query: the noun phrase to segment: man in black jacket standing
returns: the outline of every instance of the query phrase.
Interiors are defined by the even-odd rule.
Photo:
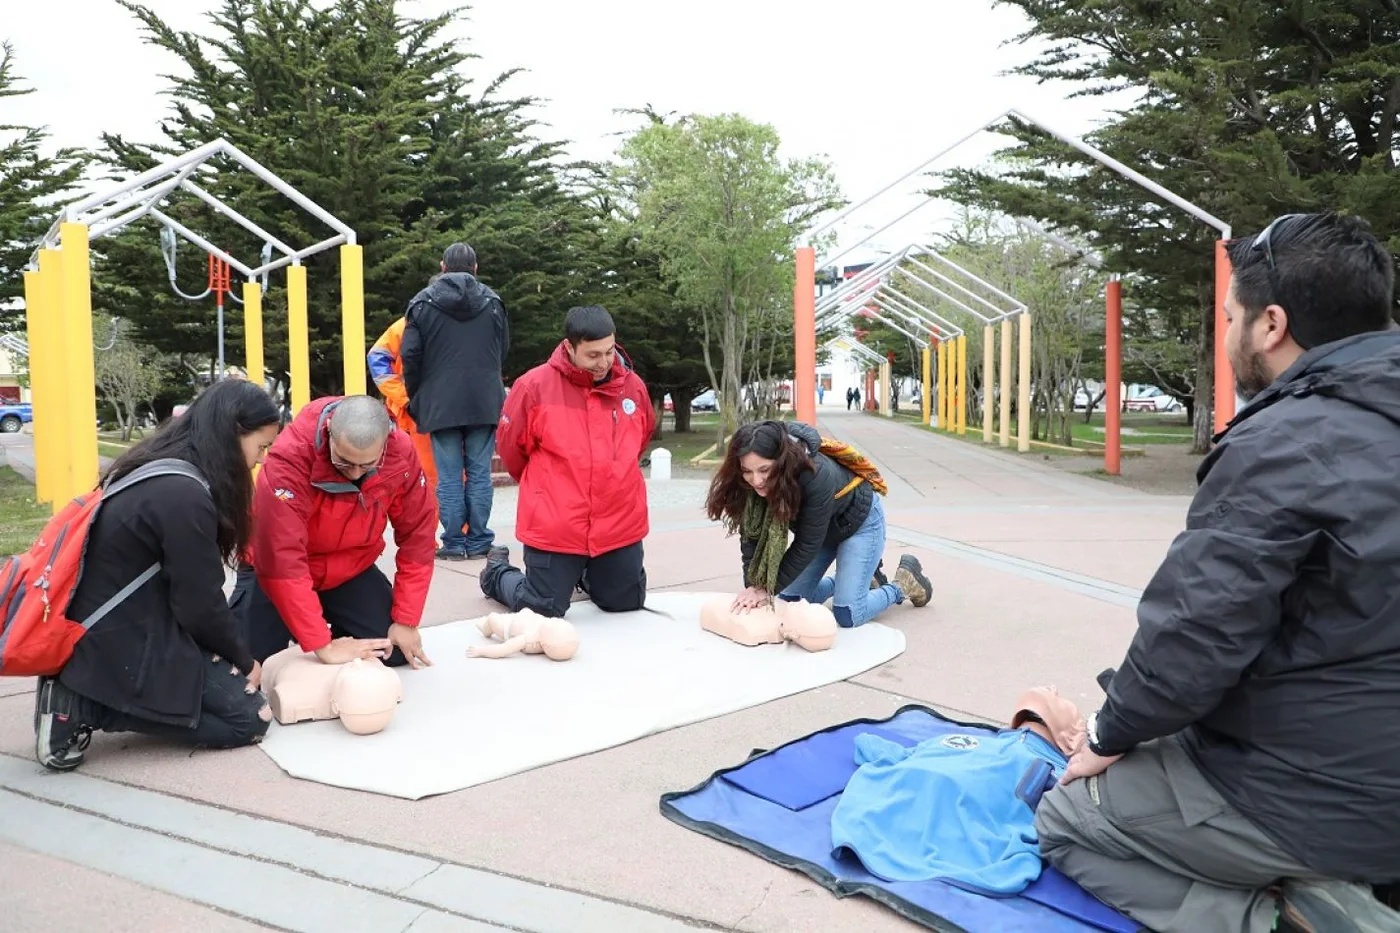
[[[442,275],[410,301],[400,352],[409,412],[421,432],[430,434],[438,478],[437,495],[440,521],[444,530],[437,558],[455,560],[485,557],[495,540],[488,526],[492,504],[491,463],[494,454],[496,429],[505,397],[501,368],[509,345],[509,327],[501,297],[476,278],[477,258],[471,246],[459,242],[447,247],[441,263]]]
[[[1230,321],[1226,342],[1244,406],[1202,463],[1188,520],[1140,601],[1137,633],[1060,785],[1044,796],[1036,816],[1046,860],[1100,898],[1158,933],[1340,933],[1400,930],[1400,915],[1381,904],[1370,888],[1400,881],[1400,479],[1400,333],[1394,326],[1394,261],[1361,221],[1330,214],[1282,216],[1257,236],[1229,243],[1234,272],[1225,306]]]

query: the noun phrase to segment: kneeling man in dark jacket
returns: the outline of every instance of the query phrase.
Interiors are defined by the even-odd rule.
[[[1234,271],[1225,307],[1229,320],[1226,342],[1240,394],[1249,400],[1202,463],[1187,523],[1140,600],[1138,631],[1060,786],[1044,797],[1036,816],[1046,860],[1109,904],[1159,933],[1339,933],[1400,930],[1400,916],[1374,897],[1372,888],[1400,881],[1400,477],[1400,332],[1394,328],[1394,261],[1361,221],[1329,214],[1282,216],[1257,236],[1228,245]]]

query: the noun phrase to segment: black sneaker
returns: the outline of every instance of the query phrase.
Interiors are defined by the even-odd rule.
[[[1279,901],[1278,931],[1290,933],[1392,933],[1400,929],[1400,914],[1377,899],[1370,886],[1334,881],[1309,882],[1290,880],[1284,883]]]
[[[874,590],[888,584],[889,580],[883,572],[883,560],[881,559],[877,565],[870,584],[869,589]]]
[[[923,573],[921,565],[916,556],[906,554],[901,556],[894,580],[895,584],[916,607],[924,606],[931,600],[932,588],[929,578]]]
[[[437,549],[435,555],[438,560],[458,561],[462,561],[466,560],[468,556],[465,550],[459,549],[442,547]]]
[[[92,727],[82,722],[79,712],[81,698],[52,677],[40,677],[36,691],[35,723],[36,743],[36,758],[46,768],[60,772],[73,770],[81,764],[91,739]]]
[[[487,559],[495,548],[487,548],[474,551],[466,552],[465,557],[469,560]],[[508,558],[508,548],[507,551]]]
[[[495,584],[502,571],[510,566],[510,555],[509,548],[504,546],[494,546],[486,553],[486,564],[479,573],[478,580],[482,594],[488,598],[501,601],[495,590]]]

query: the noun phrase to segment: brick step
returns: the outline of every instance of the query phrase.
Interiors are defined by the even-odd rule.
[[[516,481],[506,471],[492,472],[492,487],[508,487],[516,485]]]

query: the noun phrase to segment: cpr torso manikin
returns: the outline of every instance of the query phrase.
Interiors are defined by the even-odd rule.
[[[800,601],[777,600],[775,606],[764,606],[742,613],[734,612],[731,608],[734,598],[730,596],[720,596],[707,601],[701,608],[701,627],[743,645],[752,646],[790,641],[809,651],[821,651],[830,648],[835,641],[837,626],[833,614],[823,605]]]
[[[308,720],[340,719],[347,730],[356,734],[370,734],[383,730],[392,718],[402,695],[402,686],[398,674],[377,659],[357,660],[344,664],[327,664],[294,646],[268,658],[263,664],[262,689],[278,722],[285,725]]]
[[[554,660],[561,661],[569,660],[577,651],[579,640],[575,627],[565,620],[544,617],[527,608],[514,613],[490,613],[477,624],[482,634],[497,640],[497,643],[471,646],[466,650],[469,657],[502,658],[522,652],[529,654],[543,654]]]
[[[1085,735],[1085,723],[1074,703],[1059,694],[1054,686],[1043,686],[1027,690],[1017,700],[1011,723],[1013,728],[1026,727],[1055,745],[1067,756],[1073,755]],[[1043,724],[1027,716],[1028,711],[1044,720]]]

